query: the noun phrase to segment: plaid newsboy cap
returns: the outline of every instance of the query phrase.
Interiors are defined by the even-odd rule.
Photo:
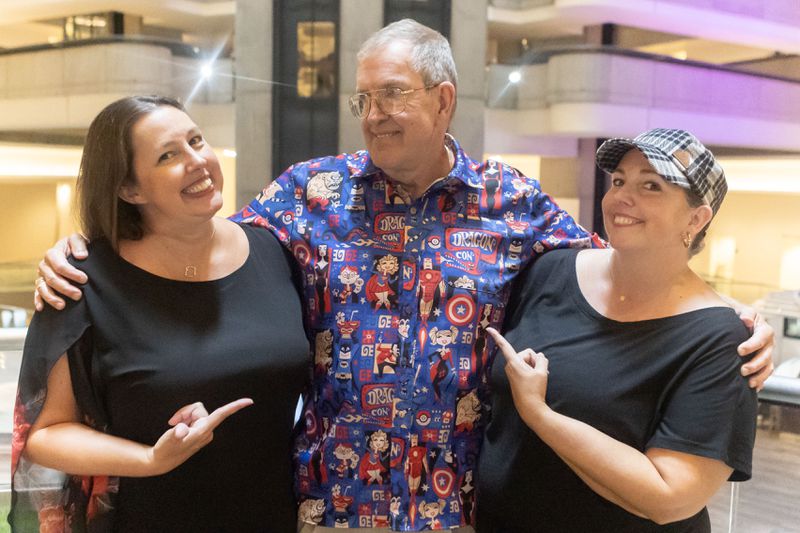
[[[616,169],[620,161],[628,151],[635,148],[641,151],[655,171],[665,180],[692,191],[704,200],[716,214],[727,191],[727,185],[723,170],[709,150],[695,137],[685,130],[657,128],[639,135],[633,139],[615,138],[605,141],[596,152],[596,163],[599,168],[611,174]]]

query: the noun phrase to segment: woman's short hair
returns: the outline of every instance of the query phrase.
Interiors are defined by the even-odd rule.
[[[126,97],[111,103],[98,114],[89,126],[81,160],[77,183],[79,210],[82,230],[88,239],[107,238],[115,248],[120,239],[137,240],[143,236],[142,218],[137,207],[123,200],[119,194],[123,185],[135,183],[136,178],[134,174],[132,132],[133,127],[142,117],[163,106],[170,106],[185,112],[184,107],[178,101],[168,97],[152,95]]]
[[[359,62],[376,51],[398,40],[409,43],[412,47],[411,56],[411,66],[414,71],[420,74],[426,86],[433,85],[447,81],[457,87],[457,72],[450,45],[447,40],[438,32],[412,19],[403,19],[386,26],[369,37],[362,45],[357,55]]]

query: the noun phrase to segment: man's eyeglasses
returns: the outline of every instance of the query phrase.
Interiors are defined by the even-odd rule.
[[[370,104],[373,100],[380,110],[386,115],[390,116],[398,114],[405,110],[408,95],[417,91],[431,89],[439,84],[434,84],[422,88],[402,90],[396,87],[385,88],[367,92],[357,93],[348,99],[350,110],[356,118],[363,119],[369,114],[370,108]]]

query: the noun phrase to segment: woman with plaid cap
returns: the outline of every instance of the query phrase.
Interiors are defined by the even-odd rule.
[[[505,338],[490,330],[503,355],[491,370],[493,418],[486,431],[479,469],[479,532],[711,531],[705,505],[726,480],[741,481],[750,477],[757,397],[741,373],[737,345],[749,335],[736,313],[688,267],[689,258],[700,250],[708,225],[719,208],[727,188],[723,173],[710,151],[687,131],[656,129],[632,139],[611,139],[599,147],[596,164],[611,175],[611,186],[602,203],[605,226],[613,249],[554,251],[544,255],[521,279],[517,296],[508,309]]]

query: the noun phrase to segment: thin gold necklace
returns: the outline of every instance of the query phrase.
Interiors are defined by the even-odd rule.
[[[184,277],[188,279],[196,278],[198,269],[196,265],[191,264],[187,264],[184,268]],[[213,248],[213,243],[216,231],[216,224],[215,225],[212,220],[212,233],[209,239],[209,242]]]
[[[610,251],[608,258],[608,265],[607,267],[609,272],[609,276],[611,283],[611,291],[613,295],[615,289],[616,283],[613,269],[612,260],[614,251]],[[626,302],[626,296],[621,293],[618,298],[619,302]]]

